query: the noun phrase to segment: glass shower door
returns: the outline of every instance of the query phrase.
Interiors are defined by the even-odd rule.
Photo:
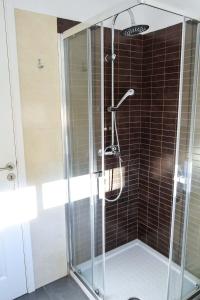
[[[101,26],[95,26],[68,38],[64,41],[65,45],[66,76],[67,106],[68,148],[68,171],[70,231],[71,249],[70,260],[72,269],[86,284],[91,290],[99,296],[103,296],[104,286],[103,282],[104,274],[104,197],[100,190],[102,191],[103,157],[98,154],[102,152],[103,142],[103,116],[102,71],[102,41],[103,30]]]
[[[199,25],[192,20],[184,19],[183,24],[181,70],[181,79],[179,101],[179,119],[176,150],[176,163],[174,193],[174,205],[172,223],[172,233],[169,277],[168,296],[168,300],[190,299],[199,289],[200,275],[199,250],[200,250],[199,235],[200,237],[199,224],[200,212],[199,208],[200,204],[200,199],[197,199],[199,178],[198,149],[198,142],[200,133],[198,129],[198,120],[199,102],[198,98],[199,82]]]
[[[193,75],[192,80],[190,83],[191,86],[190,99],[187,110],[188,124],[187,130],[188,134],[187,161],[188,168],[187,169],[188,178],[187,179],[185,193],[186,191],[185,208],[185,218],[183,234],[182,265],[183,272],[182,277],[182,284],[181,299],[185,299],[185,291],[188,290],[188,285],[184,278],[189,278],[193,283],[193,289],[189,288],[189,296],[192,296],[195,292],[200,294],[200,221],[200,199],[199,195],[200,190],[199,186],[200,182],[200,163],[199,165],[200,157],[200,128],[199,124],[200,110],[200,47],[200,28],[199,24],[193,22],[188,25],[188,30],[190,38],[186,45],[188,50],[188,43],[190,43],[192,51],[186,51],[186,57],[193,61],[193,69],[192,67]]]
[[[86,268],[87,272],[84,277],[91,286],[92,280],[92,267],[91,230],[90,186],[89,153],[89,122],[88,93],[88,74],[87,39],[87,30],[80,33],[67,39],[65,46],[65,51],[67,67],[66,77],[67,91],[67,111],[68,133],[68,175],[69,185],[70,217],[71,239],[71,267],[82,276]]]

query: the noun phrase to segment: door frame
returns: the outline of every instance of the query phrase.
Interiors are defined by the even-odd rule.
[[[7,45],[8,57],[8,64],[10,80],[10,91],[12,107],[13,121],[15,143],[15,147],[17,162],[16,170],[17,174],[17,187],[20,188],[26,186],[26,174],[25,165],[24,146],[21,113],[20,89],[20,85],[18,69],[17,44],[16,37],[16,33],[14,8],[12,1],[0,0],[3,2],[4,8],[5,21]],[[22,233],[23,244],[26,282],[27,289],[27,293],[35,292],[35,284],[33,264],[32,247],[30,227],[30,223],[25,223],[21,225]]]

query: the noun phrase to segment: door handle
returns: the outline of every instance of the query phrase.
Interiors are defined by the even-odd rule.
[[[7,171],[5,170],[9,171],[12,171],[15,167],[16,166],[12,163],[11,162],[7,163],[5,167],[0,167],[0,171]]]

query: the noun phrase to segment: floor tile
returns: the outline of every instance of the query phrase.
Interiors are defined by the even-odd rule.
[[[88,299],[82,291],[74,280],[70,277],[68,279],[64,278],[59,280],[44,287],[44,289],[50,300],[78,300],[78,299],[82,300],[86,300]]]
[[[69,276],[58,280],[43,287],[35,291],[34,293],[28,294],[16,299],[17,300],[88,300],[88,299],[74,280]]]
[[[44,289],[42,288],[39,289],[34,292],[30,294],[27,294],[21,297],[16,299],[17,300],[49,300],[49,298]]]

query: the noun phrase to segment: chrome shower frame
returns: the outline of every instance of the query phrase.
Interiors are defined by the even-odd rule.
[[[65,40],[71,36],[75,35],[84,30],[88,29],[92,26],[99,24],[108,19],[114,17],[114,24],[116,19],[119,14],[137,6],[141,5],[145,5],[149,6],[168,12],[175,14],[183,18],[183,28],[184,28],[186,19],[197,20],[195,21],[200,22],[199,13],[188,16],[184,11],[180,11],[175,8],[171,7],[167,4],[161,3],[155,0],[127,0],[122,2],[122,4],[114,7],[112,9],[108,10],[85,22],[73,27],[62,34],[63,45]],[[168,290],[169,292],[169,284],[173,250],[173,241],[174,229],[176,202],[176,190],[178,175],[178,165],[175,166],[174,187],[173,205],[172,214],[171,234],[170,253],[169,261],[168,284]],[[103,38],[103,26],[102,24],[101,34],[101,38],[102,42],[101,47],[101,94],[101,129],[103,133],[104,130],[104,83],[104,71]],[[104,234],[102,242],[102,246],[103,252],[102,256],[103,264],[103,270],[104,292],[106,291],[105,280],[106,267],[105,260],[105,193],[102,199],[103,206],[102,211],[103,224],[102,225],[102,233]],[[67,157],[66,170],[67,177],[69,182],[68,166],[70,163],[69,151],[68,147],[69,141],[66,133],[65,138],[65,157]],[[68,232],[69,236],[69,243],[70,247],[69,256],[70,256],[69,261],[72,262],[72,250],[73,246],[71,242],[73,238],[71,232],[71,217],[69,212]],[[82,280],[75,271],[72,264],[70,262],[70,271],[73,277],[78,281],[80,285]],[[179,109],[178,122],[180,122],[181,103],[182,91],[183,86],[180,81],[179,100]],[[85,281],[83,283],[84,287],[91,292],[89,295],[91,299],[100,299],[88,286]],[[181,131],[177,130],[177,140],[178,142],[176,146],[176,162],[178,162],[178,154],[180,136],[180,132]],[[184,52],[184,32],[182,38],[182,67],[184,62],[183,50]],[[186,208],[185,215],[185,231],[187,230],[188,210]],[[104,139],[102,134],[102,142],[101,149],[103,154],[104,148]],[[73,203],[70,202],[70,195],[69,197],[69,211],[73,207]],[[183,250],[186,246],[186,236],[183,241]],[[185,262],[183,259],[181,267],[183,273]],[[102,157],[102,170],[104,170],[104,157]],[[180,72],[180,78],[182,78],[183,74],[183,66]],[[112,95],[112,106],[114,106],[114,95]],[[67,91],[63,97],[65,97],[64,102],[68,96]],[[188,179],[188,188],[189,190],[190,179]],[[115,136],[112,133],[112,142]],[[67,122],[65,122],[66,129],[68,127]],[[167,300],[170,300],[168,293]],[[104,171],[103,176],[102,182],[104,179]],[[113,75],[114,73],[114,67],[113,69]],[[187,205],[188,208],[188,202]]]

